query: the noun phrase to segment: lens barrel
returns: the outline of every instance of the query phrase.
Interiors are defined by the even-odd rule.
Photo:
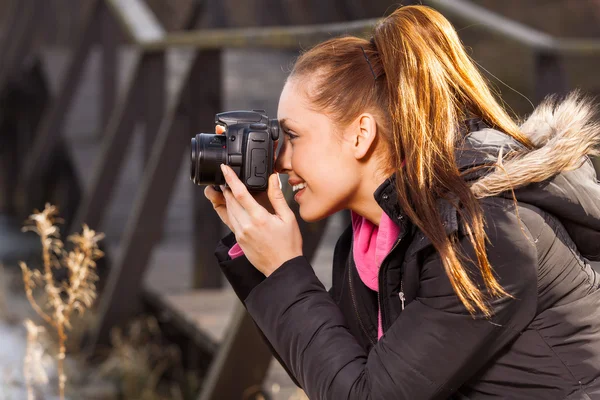
[[[219,164],[226,163],[227,154],[226,143],[226,135],[221,135],[202,133],[191,139],[190,179],[197,185],[219,185],[225,183]]]

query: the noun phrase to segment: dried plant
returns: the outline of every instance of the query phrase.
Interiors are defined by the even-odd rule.
[[[55,330],[58,338],[58,377],[60,398],[64,399],[65,386],[67,378],[64,372],[64,362],[66,350],[67,331],[72,329],[71,318],[75,312],[82,315],[86,309],[91,307],[96,297],[96,289],[95,282],[99,279],[95,271],[96,260],[104,255],[98,248],[98,243],[104,236],[84,225],[82,233],[69,236],[68,239],[74,246],[72,250],[66,251],[60,237],[59,230],[56,224],[60,221],[57,217],[58,209],[48,203],[42,212],[36,211],[28,219],[23,231],[32,231],[40,236],[42,247],[43,270],[30,270],[24,262],[20,262],[26,295],[31,305],[36,312],[49,326]],[[38,304],[33,294],[36,288],[44,291],[47,299],[45,304]],[[55,279],[54,269],[62,269],[67,271],[67,279],[61,282]]]
[[[123,397],[128,399],[145,400],[184,399],[183,388],[177,384],[159,385],[166,373],[181,369],[181,357],[179,349],[173,345],[165,346],[162,340],[162,334],[155,318],[151,317],[135,319],[126,329],[115,328],[111,329],[111,341],[112,349],[109,355],[99,368],[99,376],[113,378],[119,384]]]
[[[24,323],[27,330],[27,344],[23,370],[27,392],[28,400],[35,400],[34,387],[39,384],[47,384],[48,380],[48,377],[44,368],[43,367],[43,357],[45,352],[44,348],[39,339],[40,334],[45,333],[45,328],[37,325],[32,321],[28,319]]]
[[[6,295],[8,286],[6,281],[6,277],[5,270],[3,264],[0,264],[0,318],[6,318],[9,314],[9,312],[6,299]]]

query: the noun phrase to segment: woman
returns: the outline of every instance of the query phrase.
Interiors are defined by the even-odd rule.
[[[288,174],[302,219],[315,222],[345,208],[352,211],[352,223],[337,242],[333,263],[333,285],[328,294],[302,253],[302,236],[273,174],[269,182],[268,200],[252,197],[229,167],[222,166],[228,186],[222,195],[209,187],[205,193],[233,234],[223,239],[216,251],[222,269],[282,364],[311,399],[439,399],[450,397],[532,399],[600,399],[600,280],[587,261],[600,259],[600,187],[588,156],[598,153],[600,127],[593,123],[593,106],[575,92],[560,104],[550,98],[519,127],[498,104],[448,21],[430,7],[401,7],[375,27],[372,40],[349,37],[330,39],[300,56],[282,92],[277,114],[286,137],[276,163],[277,172]]]

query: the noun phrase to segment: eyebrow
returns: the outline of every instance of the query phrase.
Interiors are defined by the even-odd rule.
[[[296,123],[292,120],[288,118],[282,118],[279,122],[280,126],[284,128],[284,130],[290,129],[289,122],[293,122],[294,124]]]

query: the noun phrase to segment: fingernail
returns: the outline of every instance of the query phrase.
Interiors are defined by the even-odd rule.
[[[221,185],[219,186],[222,192],[225,193],[225,189],[226,189],[225,185]]]
[[[224,176],[227,176],[228,174],[228,172],[226,166],[224,164],[220,164],[221,169]]]

